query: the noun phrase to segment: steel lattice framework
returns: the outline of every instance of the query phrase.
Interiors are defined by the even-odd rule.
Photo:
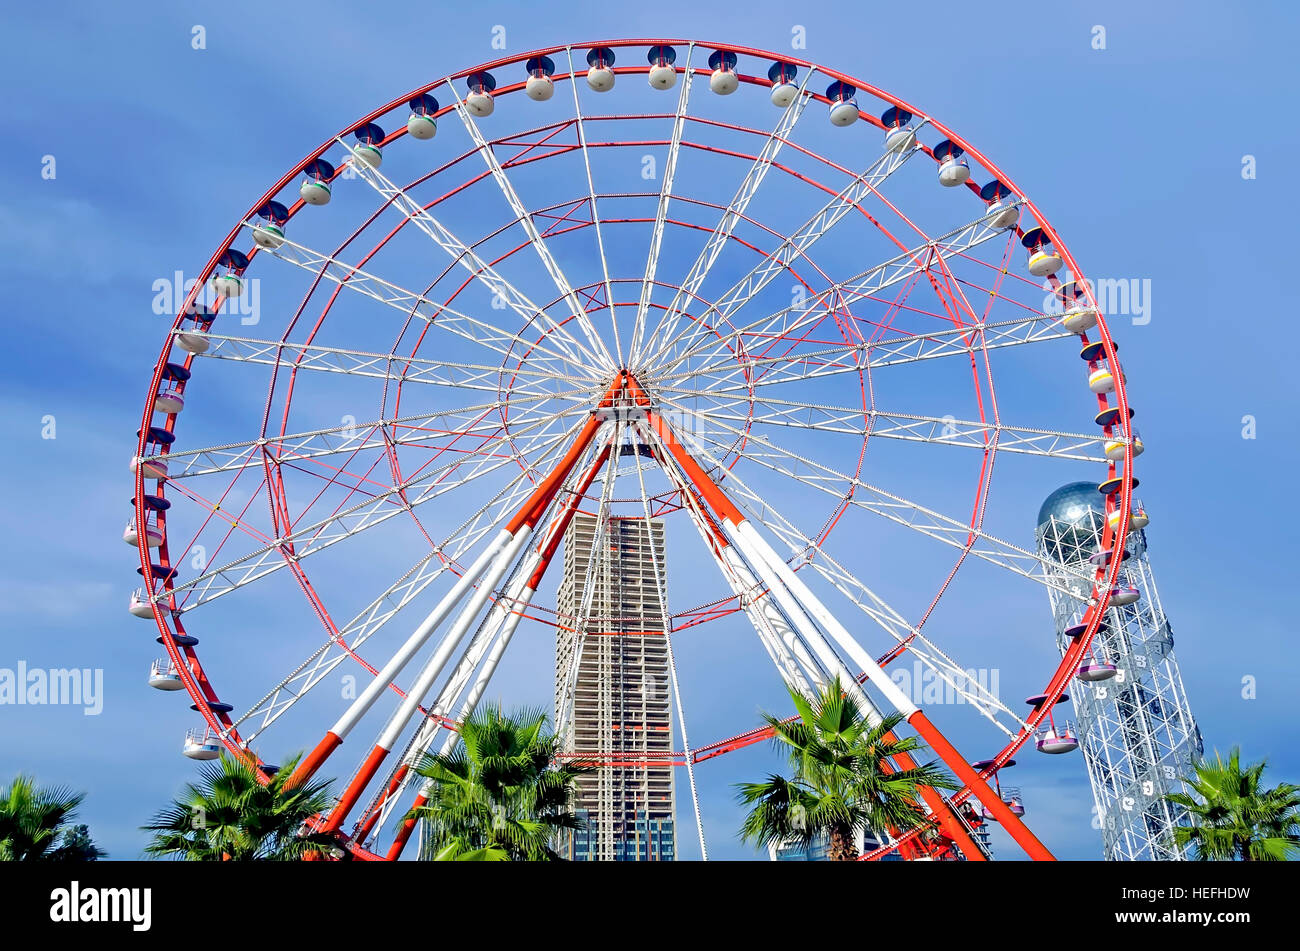
[[[655,555],[675,725],[674,748],[654,760],[684,770],[705,858],[696,766],[768,738],[763,729],[692,743],[685,656],[701,638],[741,626],[787,688],[807,694],[839,675],[872,718],[895,710],[960,782],[953,796],[921,790],[925,822],[887,832],[880,854],[986,860],[981,824],[996,820],[1033,859],[1052,857],[998,791],[997,772],[1035,736],[1092,646],[1121,567],[1099,562],[1081,584],[995,526],[1004,510],[990,502],[996,461],[1022,485],[1059,484],[1064,469],[1090,468],[1103,492],[1103,550],[1128,534],[1135,450],[1124,376],[1091,288],[1055,228],[994,163],[938,120],[879,88],[826,66],[755,49],[680,39],[632,39],[550,47],[449,74],[382,106],[325,141],[271,186],[214,251],[174,320],[149,382],[135,456],[135,517],[124,536],[137,549],[143,581],[130,610],[154,621],[167,656],[154,664],[152,684],[186,691],[203,723],[186,738],[187,755],[209,759],[223,748],[265,767],[261,751],[310,748],[297,773],[337,776],[337,805],[314,824],[358,859],[401,856],[426,793],[413,765],[457,743],[456,724],[479,704],[518,630],[586,630],[591,604],[566,619],[536,593],[574,515],[651,519],[700,542],[684,579]],[[1042,586],[1084,626],[1060,656],[1041,655],[1043,703],[1026,715],[967,675],[972,660],[1023,653],[997,640],[978,642],[974,585],[1009,600]],[[906,656],[961,697],[957,713],[923,710],[888,670]],[[977,767],[947,739],[950,729],[982,747]],[[1083,345],[1087,374],[1069,351]]]
[[[1174,653],[1172,627],[1162,607],[1149,561],[1145,528],[1129,533],[1119,584],[1136,601],[1110,607],[1085,663],[1112,675],[1102,680],[1076,682],[1071,697],[1107,860],[1180,860],[1186,857],[1173,838],[1172,828],[1190,823],[1184,811],[1168,803],[1167,794],[1184,791],[1182,780],[1203,752],[1200,732],[1193,717]],[[1083,482],[1067,488],[1085,501],[1054,506],[1037,528],[1039,552],[1059,565],[1052,570],[1064,588],[1087,589],[1092,559],[1101,549],[1106,515],[1094,501],[1096,488]],[[1067,651],[1080,619],[1079,602],[1055,587],[1049,590],[1060,650]],[[1135,501],[1135,509],[1145,524],[1145,510]]]

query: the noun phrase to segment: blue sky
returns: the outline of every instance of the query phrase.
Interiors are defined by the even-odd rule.
[[[1293,508],[1297,393],[1284,292],[1286,261],[1267,250],[1285,243],[1285,212],[1296,204],[1287,165],[1297,144],[1288,109],[1294,90],[1295,9],[1279,2],[1226,9],[1213,3],[930,4],[922,21],[908,8],[826,3],[792,16],[788,4],[713,6],[663,1],[649,10],[613,4],[260,4],[233,2],[200,12],[171,5],[25,7],[6,13],[9,148],[0,153],[0,248],[10,369],[0,383],[10,464],[4,469],[1,666],[103,668],[104,712],[87,718],[78,707],[0,707],[0,780],[19,770],[90,792],[83,817],[114,857],[135,857],[143,841],[135,828],[194,772],[177,747],[194,716],[143,683],[149,660],[161,650],[125,610],[136,556],[119,540],[132,488],[126,464],[166,320],[151,313],[154,280],[197,271],[251,202],[316,144],[374,107],[439,76],[496,57],[493,27],[504,26],[507,52],[614,37],[685,36],[785,51],[796,26],[806,27],[807,47],[795,55],[857,75],[920,106],[984,150],[1049,216],[1089,275],[1151,281],[1150,322],[1112,321],[1148,451],[1137,465],[1153,523],[1148,536],[1162,600],[1179,634],[1177,651],[1189,697],[1209,749],[1241,744],[1247,758],[1269,757],[1276,780],[1300,778],[1293,696],[1300,669],[1292,630],[1293,546],[1275,527]],[[1099,855],[1081,762],[1024,755],[1020,776],[1035,829],[1062,858]],[[272,596],[213,609],[204,644],[228,642],[226,665],[284,663],[303,652],[266,633],[297,630],[295,608]],[[704,817],[713,855],[742,858],[728,784],[768,765],[761,750],[700,768]],[[1010,690],[1028,679],[1031,631],[1051,645],[1046,597],[1042,597],[962,660],[1002,669]],[[739,685],[769,674],[733,627],[682,647],[683,659]],[[247,439],[265,388],[202,390],[208,431]],[[752,726],[757,707],[780,703],[770,684],[728,711],[701,708],[692,733],[715,738]],[[419,550],[355,569],[372,590],[398,562],[410,565]],[[322,419],[347,411],[347,396],[312,390]],[[994,599],[976,586],[964,592],[976,617],[996,618]],[[1046,485],[1023,500],[1022,545]],[[1014,498],[999,510],[1004,538],[1019,520]],[[683,841],[693,834],[686,800],[678,800]],[[704,673],[684,675],[684,689],[708,690]],[[911,617],[922,590],[899,589]],[[190,47],[195,24],[206,27],[206,49]],[[43,156],[57,161],[53,180],[41,177]],[[1091,45],[1096,25],[1106,27],[1106,49]],[[1254,417],[1256,438],[1242,438],[1245,416]],[[1243,178],[1244,157],[1254,156],[1256,177]],[[1255,678],[1254,699],[1243,698],[1243,678]],[[527,697],[545,700],[547,677]],[[690,266],[670,251],[663,266]],[[52,415],[57,438],[41,438]]]

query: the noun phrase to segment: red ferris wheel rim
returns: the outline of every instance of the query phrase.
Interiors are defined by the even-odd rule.
[[[790,56],[731,44],[677,39],[624,39],[554,46],[502,58],[439,78],[381,107],[319,145],[254,203],[210,258],[173,323],[173,331],[181,327],[186,311],[195,303],[225,252],[233,247],[249,219],[293,182],[314,161],[336,147],[343,135],[401,108],[414,97],[475,73],[520,64],[535,56],[595,48],[644,48],[661,45],[727,51],[768,61],[782,61],[853,85],[859,91],[921,117],[938,132],[965,150],[966,154],[1012,191],[1048,236],[1076,281],[1080,281],[1089,305],[1097,311],[1097,301],[1065,243],[1031,200],[998,168],[978,150],[934,118],[889,93],[845,73]],[[1087,631],[1073,642],[1043,691],[1050,698],[1026,719],[1030,729],[1013,738],[991,758],[994,763],[984,773],[990,776],[1025,744],[1062,692],[1088,649],[1109,604],[1110,592],[1118,578],[1122,560],[1114,558],[1109,565],[1098,567],[1095,579],[1098,599],[1085,616]],[[229,714],[212,708],[220,699],[206,678],[193,648],[178,645],[176,637],[186,635],[179,615],[171,618],[177,629],[173,635],[167,611],[158,601],[153,601],[154,619],[170,658],[181,675],[185,687],[210,729],[223,734],[231,726]],[[1105,357],[1113,372],[1118,429],[1127,444],[1123,459],[1108,462],[1107,478],[1119,481],[1119,491],[1114,494],[1120,522],[1113,532],[1108,525],[1105,536],[1111,540],[1127,535],[1132,491],[1132,433],[1124,377],[1104,316],[1098,312],[1096,327]],[[151,566],[154,562],[143,530],[148,513],[142,501],[146,495],[144,466],[139,466],[135,475],[136,516],[141,572],[151,593],[156,585]],[[136,456],[145,457],[148,433],[154,414],[153,399],[159,388],[176,337],[168,335],[151,380],[142,418]],[[328,612],[315,596],[304,576],[298,581],[328,627]],[[223,741],[232,752],[242,752],[237,732],[223,735]],[[522,91],[523,82],[506,84],[494,91],[497,97]],[[988,484],[982,475],[972,519],[977,517]],[[647,66],[617,67],[616,73],[645,74]],[[167,543],[164,538],[157,563],[170,567]],[[740,81],[754,85],[770,85],[763,79],[743,74]],[[286,397],[280,435],[284,437],[290,399]],[[169,414],[164,429],[174,431],[177,416]],[[305,204],[300,199],[290,210],[290,219],[301,211]],[[385,144],[406,135],[404,128],[385,138]],[[971,794],[968,787],[952,798],[959,803]],[[344,247],[366,229],[365,223],[344,242]],[[396,414],[403,383],[399,381],[393,409]],[[827,97],[808,91],[809,98],[827,103]],[[884,128],[878,120],[863,112],[869,123]],[[448,105],[439,110],[438,116],[454,110],[456,106]],[[1098,397],[1100,408],[1110,406],[1103,394]],[[963,552],[952,571],[954,575],[966,556]],[[528,246],[525,242],[508,253],[507,257]],[[557,73],[556,80],[577,78],[569,75]],[[160,587],[169,588],[172,580],[163,578]],[[329,307],[342,288],[336,286]],[[724,740],[712,746],[721,746],[732,741]],[[687,225],[685,221],[674,221],[674,225]],[[679,74],[689,67],[677,66]],[[762,130],[744,129],[761,135]],[[318,318],[323,321],[330,307]],[[460,158],[473,154],[471,149]],[[522,356],[514,369],[522,365]],[[271,397],[268,393],[268,416]],[[1087,341],[1086,331],[1080,335]]]

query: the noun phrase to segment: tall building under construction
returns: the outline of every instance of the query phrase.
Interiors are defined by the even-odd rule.
[[[635,861],[673,860],[676,856],[670,686],[663,586],[665,559],[663,521],[632,517],[595,518],[578,512],[568,526],[564,540],[563,573],[557,600],[558,619],[555,673],[556,720],[564,731],[564,751],[569,754],[590,754],[598,767],[578,781],[577,811],[586,821],[586,829],[566,834],[559,851],[572,860]]]

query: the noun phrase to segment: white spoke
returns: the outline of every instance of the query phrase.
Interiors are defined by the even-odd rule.
[[[491,147],[481,133],[475,120],[469,116],[462,99],[452,83],[448,80],[446,87],[455,98],[457,113],[519,223],[524,229],[533,248],[561,294],[567,301],[573,315],[579,322],[591,346],[600,350],[607,367],[615,369],[614,358],[595,329],[585,308],[536,227],[531,214],[522,202]]]
[[[156,600],[193,590],[193,600],[184,607],[188,611],[286,567],[290,558],[296,563],[380,523],[454,491],[472,480],[485,477],[503,467],[516,465],[533,472],[526,460],[526,453],[553,446],[554,441],[574,437],[580,425],[575,425],[566,432],[551,432],[555,417],[532,425],[538,431],[522,451],[497,456],[488,451],[499,447],[520,434],[502,438],[478,450],[476,454],[464,456],[340,511],[187,582],[177,583],[167,592],[160,592]],[[462,468],[467,470],[454,481],[446,481],[444,477]],[[412,499],[409,490],[420,486],[423,490]]]
[[[462,564],[467,553],[495,531],[503,515],[516,507],[533,487],[522,471],[488,503],[444,539],[343,627],[338,630],[263,698],[252,706],[234,724],[235,729],[247,721],[256,721],[256,732],[246,735],[250,741],[291,708],[376,633],[402,609],[455,565]],[[561,444],[557,442],[550,455],[554,454]]]
[[[209,333],[200,334],[187,331],[187,336],[202,336],[213,344],[208,350],[194,356],[266,365],[291,365],[294,370],[320,371],[383,379],[398,383],[430,384],[457,389],[474,389],[500,393],[508,382],[520,377],[525,382],[510,382],[510,403],[517,394],[543,396],[552,395],[548,391],[529,389],[549,382],[563,383],[572,386],[591,386],[591,377],[536,368],[531,362],[518,367],[460,362],[394,353],[385,354],[311,344],[302,344]]]
[[[679,95],[667,157],[665,162],[657,210],[634,324],[630,353],[635,354],[641,350],[641,338],[655,284],[658,262],[684,129],[689,97],[695,72],[689,63],[694,48],[693,44],[688,47],[682,85]]]
[[[1042,575],[1047,563],[1038,555],[977,528],[894,494],[781,447],[761,435],[752,433],[745,435],[748,443],[744,457],[746,461],[761,466],[833,497],[853,507],[869,511],[1038,583],[1058,588],[1074,599],[1079,596],[1064,585]],[[726,468],[706,447],[711,446],[724,455],[729,452],[729,447],[703,433],[697,432],[686,436],[693,449],[728,479],[740,478]],[[720,422],[719,427],[738,436],[746,434]],[[790,464],[800,465],[806,471],[794,472]]]
[[[512,333],[377,276],[358,266],[349,264],[333,256],[293,241],[285,237],[275,250],[262,249],[259,253],[290,264],[388,306],[496,352],[508,359],[523,352],[541,353],[529,360],[549,359],[567,364],[580,374],[590,374],[589,365],[565,346],[563,339],[557,339],[556,345],[565,348],[563,352],[552,350],[547,342],[552,340],[550,333],[532,341],[521,332]],[[255,226],[246,221],[244,226],[252,231]],[[176,333],[191,333],[183,328]]]
[[[684,339],[651,340],[647,350],[650,355],[644,363],[655,367],[680,341],[688,353],[694,341],[704,333],[705,319],[711,314],[718,314],[718,324],[729,322],[731,317],[826,234],[854,208],[859,206],[870,195],[878,193],[879,187],[913,155],[921,149],[914,147],[902,152],[886,152],[801,226],[727,291],[696,320]]]
[[[726,245],[738,223],[743,219],[750,203],[811,98],[805,95],[806,86],[817,70],[810,68],[805,76],[794,99],[784,110],[780,119],[766,139],[760,152],[748,169],[746,175],[674,297],[673,301],[649,336],[649,340],[673,339],[676,335],[682,311],[703,284],[715,262]],[[642,355],[639,350],[631,355],[631,364],[638,365]]]
[[[419,446],[468,435],[478,440],[493,438],[500,434],[502,440],[509,440],[510,434],[497,415],[484,422],[489,415],[507,407],[512,410],[511,424],[537,422],[556,417],[589,413],[594,390],[583,390],[498,401],[442,411],[367,422],[199,448],[172,449],[166,456],[169,467],[168,482],[222,473],[261,468],[265,457],[272,465],[292,464],[328,456],[396,446]],[[563,398],[573,401],[573,408],[548,413],[529,405],[548,398]],[[448,420],[466,419],[457,429],[447,429]]]
[[[410,222],[427,235],[457,263],[488,289],[495,299],[499,299],[519,316],[526,326],[537,320],[554,334],[556,344],[575,365],[591,367],[603,365],[594,353],[502,276],[425,208],[373,167],[364,162],[353,161],[352,165],[357,174],[403,214]],[[481,321],[473,320],[475,324],[483,325]]]
[[[826,433],[837,433],[862,437],[895,439],[986,450],[995,442],[997,450],[1056,458],[1106,463],[1104,436],[1011,426],[1002,423],[959,420],[950,416],[940,417],[894,413],[873,409],[832,406],[766,397],[722,398],[710,389],[688,389],[677,387],[657,387],[656,394],[682,412],[690,412],[693,417],[730,422],[741,428],[751,424]],[[689,411],[684,399],[692,400]],[[677,400],[663,394],[678,394]]]
[[[858,301],[870,299],[884,289],[922,273],[954,255],[963,254],[995,237],[1007,235],[1004,230],[992,227],[985,218],[978,218],[940,237],[905,251],[846,280],[832,285],[807,304],[787,307],[726,333],[701,352],[701,347],[709,343],[705,337],[700,344],[690,345],[690,340],[700,338],[699,322],[686,347],[678,356],[657,367],[655,379],[671,379],[676,377],[672,370],[687,360],[701,355],[711,358],[729,344],[736,350],[731,359],[751,360],[744,345],[747,337],[764,344],[780,337],[793,337],[800,332],[821,322],[836,308],[845,309]],[[972,324],[957,331],[969,333],[982,325]],[[869,346],[863,343],[845,346]]]
[[[696,822],[702,860],[708,861],[708,853],[700,808],[698,791],[694,772],[693,753],[689,740],[673,650],[667,595],[667,584],[654,535],[651,530],[652,516],[642,466],[638,463],[636,469],[646,528],[645,535],[650,549],[656,592],[659,604],[662,633],[667,651],[672,693],[674,697]]]
[[[795,560],[806,564],[825,578],[868,617],[900,644],[907,644],[910,651],[952,689],[1007,735],[1015,735],[1026,724],[994,694],[963,668],[872,590],[831,557],[825,550],[758,495],[734,473],[729,479],[733,499],[750,518],[764,525],[786,544]],[[1012,720],[1010,725],[1001,722],[999,714]]]
[[[619,366],[623,366],[623,350],[618,327],[617,312],[612,291],[612,285],[599,214],[597,206],[597,199],[583,116],[579,102],[577,73],[574,66],[571,48],[566,50],[570,68],[570,85],[573,96],[576,131],[582,152],[588,187],[588,196],[592,221],[596,236],[607,303]]]

